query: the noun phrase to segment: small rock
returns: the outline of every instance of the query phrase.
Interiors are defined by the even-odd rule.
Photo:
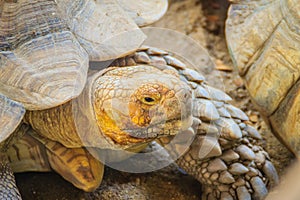
[[[138,187],[139,186],[141,182],[140,178],[136,178],[135,183]]]
[[[244,82],[242,78],[238,77],[239,78],[235,78],[233,81],[234,85],[236,85],[238,87],[243,87],[244,86]]]
[[[215,61],[216,65],[216,69],[220,71],[231,72],[233,71],[233,68],[230,66],[224,64],[223,61],[222,61],[218,59]]]
[[[258,121],[258,116],[255,114],[251,114],[249,117],[250,121],[254,122],[252,123],[257,123]]]

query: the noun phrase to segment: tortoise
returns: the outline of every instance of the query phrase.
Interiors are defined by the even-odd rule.
[[[86,85],[88,98],[83,98],[70,101],[64,105],[63,102],[68,101],[68,99],[56,104],[54,102],[56,99],[46,98],[45,104],[47,104],[46,107],[35,108],[40,111],[28,111],[23,122],[29,123],[35,129],[35,133],[31,129],[30,134],[24,136],[33,137],[44,144],[40,148],[48,148],[49,151],[45,150],[43,152],[47,151],[47,156],[45,160],[51,163],[51,158],[58,158],[55,161],[52,160],[52,167],[58,166],[56,169],[64,177],[75,175],[75,180],[79,180],[79,183],[73,182],[70,180],[73,184],[88,191],[93,189],[101,181],[102,164],[98,160],[91,157],[86,150],[87,148],[82,148],[82,144],[77,143],[88,142],[84,143],[84,147],[99,146],[95,144],[100,141],[101,145],[108,145],[101,148],[111,148],[119,143],[123,145],[122,148],[129,148],[132,143],[138,143],[137,147],[129,149],[133,151],[137,151],[140,150],[142,144],[142,148],[149,140],[152,140],[158,136],[160,133],[162,137],[164,135],[176,134],[178,127],[185,129],[192,124],[189,122],[191,118],[190,116],[191,112],[190,109],[191,103],[188,102],[190,101],[189,95],[191,89],[196,86],[195,84],[205,84],[201,75],[192,70],[182,68],[184,68],[178,60],[168,57],[166,53],[162,53],[165,56],[159,59],[161,61],[164,59],[171,65],[171,63],[181,69],[180,72],[184,73],[180,76],[174,71],[176,68],[170,68],[163,72],[169,72],[162,74],[159,69],[154,70],[154,66],[145,68],[138,65],[137,71],[130,67],[117,70],[111,68],[100,72],[100,75],[97,73],[95,77],[103,75],[104,78],[106,74],[108,76],[118,76],[119,72],[128,70],[128,73],[132,72],[134,82],[138,82],[141,74],[138,73],[139,70],[146,70],[148,76],[150,71],[150,74],[157,78],[158,76],[160,80],[165,77],[163,85],[173,89],[174,87],[179,85],[185,89],[178,94],[177,98],[172,100],[173,96],[171,95],[170,102],[172,102],[172,109],[170,109],[170,105],[166,105],[166,110],[174,114],[166,117],[171,117],[172,121],[168,121],[165,123],[163,128],[166,131],[156,131],[145,135],[133,131],[132,122],[136,125],[147,125],[153,120],[159,125],[161,114],[152,116],[151,121],[144,107],[142,113],[148,116],[144,118],[133,116],[130,129],[127,130],[125,124],[124,127],[118,127],[122,125],[122,120],[120,124],[114,125],[113,127],[118,129],[122,128],[128,132],[127,135],[122,132],[122,134],[116,136],[116,135],[109,134],[104,141],[103,139],[97,138],[89,134],[84,135],[85,132],[83,131],[83,135],[76,135],[74,131],[71,134],[75,135],[75,137],[69,140],[65,140],[68,134],[58,135],[57,132],[51,132],[51,128],[57,129],[57,125],[66,123],[65,127],[60,127],[60,131],[67,132],[75,124],[69,123],[69,120],[75,120],[73,117],[61,117],[61,123],[51,124],[51,121],[56,120],[57,121],[57,113],[61,112],[61,116],[66,115],[71,113],[65,112],[65,111],[70,111],[70,105],[76,104],[76,101],[81,101],[90,100],[90,87],[94,86],[93,78],[90,79],[91,81]],[[246,120],[241,111],[235,108],[227,105],[228,97],[218,90],[215,90],[207,86],[196,87],[200,96],[204,91],[202,87],[206,88],[207,90],[214,91],[209,94],[204,94],[205,96],[203,98],[206,99],[199,103],[196,101],[197,111],[194,111],[197,117],[197,113],[205,113],[198,117],[205,122],[213,121],[215,123],[215,127],[210,125],[209,123],[201,123],[202,128],[199,128],[200,135],[185,156],[178,161],[180,166],[186,169],[189,173],[194,174],[198,179],[209,186],[204,194],[204,198],[219,197],[224,199],[229,195],[236,196],[237,195],[239,198],[248,197],[251,195],[261,197],[265,195],[267,182],[276,180],[276,173],[274,172],[274,168],[268,160],[268,157],[266,152],[256,145],[252,145],[250,143],[254,143],[255,139],[259,139],[259,134],[250,127],[242,123],[241,121]],[[8,87],[1,87],[4,91],[3,93],[13,99],[11,96],[16,96],[16,100],[22,102],[22,104],[10,100],[4,96],[1,99],[4,103],[2,104],[4,108],[8,107],[9,109],[3,109],[4,112],[0,113],[3,114],[3,119],[10,117],[15,121],[10,121],[10,122],[16,122],[13,124],[15,126],[10,129],[6,126],[7,123],[0,125],[5,126],[5,129],[2,130],[8,130],[8,136],[10,133],[10,131],[16,127],[17,122],[20,122],[25,109],[22,108],[22,104],[25,105],[26,109],[34,109],[34,103],[36,103],[38,106],[41,101],[37,101],[34,93],[30,96],[30,94],[26,94],[23,96],[26,99],[22,101],[19,98],[20,92],[17,90],[12,93],[8,90]],[[109,45],[109,48],[102,48],[104,45],[99,45],[99,47],[89,43],[91,38],[94,39],[93,35],[86,40],[82,35],[77,34],[77,38],[85,50],[89,52],[89,59],[98,59],[98,60],[114,58],[111,54],[118,56],[122,55],[120,51],[117,53],[115,52],[118,46],[121,45],[120,41],[124,41],[119,39],[115,48],[113,46],[115,43],[112,41],[106,42],[106,45]],[[43,36],[46,32],[43,32],[45,27],[42,28],[43,31],[37,31],[35,30],[31,32],[29,31],[29,37],[23,38],[24,40],[22,41],[22,38],[19,38],[16,41],[4,43],[3,51],[5,56],[0,57],[9,63],[13,60],[14,56],[20,56],[24,49],[18,49],[18,54],[12,53],[11,48],[17,48],[19,44],[23,48],[27,46],[19,42],[24,42],[26,44],[26,39],[32,39],[34,45],[38,43],[39,40],[32,39],[33,36]],[[133,92],[137,92],[138,95],[143,98],[138,101],[139,105],[148,105],[151,104],[153,109],[153,102],[157,100],[157,96],[165,97],[166,94],[153,94],[153,91],[151,90],[151,95],[154,95],[154,97],[144,96],[140,90],[133,90]],[[53,33],[51,31],[62,30],[62,27],[68,27],[65,29],[68,30],[71,29],[73,32],[82,34],[86,33],[78,27],[83,27],[80,24],[76,24],[76,26],[73,23],[70,17],[66,17],[68,23],[66,26],[56,26],[48,32]],[[20,2],[5,1],[1,6],[1,13],[5,13],[5,8],[16,9],[15,3],[24,3],[19,6],[17,10],[22,10],[23,6],[28,13],[34,13],[34,12],[28,12],[28,8],[30,4],[20,0]],[[74,171],[72,171],[73,167],[76,168],[77,164],[64,163],[66,156],[71,156],[77,153],[76,155],[81,154],[80,160],[78,156],[75,161],[77,161],[86,164],[87,163],[91,165],[91,167],[84,165],[80,168],[79,172],[82,172],[77,174]],[[81,173],[86,172],[84,175],[87,175],[89,169],[98,174],[94,176],[98,179],[94,183],[91,187],[86,185],[80,185],[81,182],[84,182],[84,179],[81,179]],[[57,2],[57,8],[62,9],[65,8],[65,11],[71,10],[72,12],[61,12],[69,16],[77,16],[75,11],[78,11],[78,7],[75,6],[79,4],[64,4],[58,1]],[[37,1],[33,7],[35,11],[37,10],[42,13],[43,9],[52,8],[51,5],[56,5],[51,1]],[[15,192],[10,194],[2,193],[3,198],[12,197],[8,195],[15,195],[18,196],[14,186],[10,182],[11,181],[10,177],[6,177],[4,173],[3,183],[9,183],[6,185]],[[103,132],[109,128],[111,128],[110,126],[111,120],[106,120],[107,119],[105,115],[102,119],[104,113],[98,112],[101,117],[96,114],[97,120],[106,123],[105,126],[99,126]],[[93,2],[87,2],[79,1],[85,5],[85,10],[87,13],[79,11],[79,13],[88,14],[89,17],[91,16],[91,9],[93,11]],[[220,129],[221,136],[219,145],[212,137],[204,138],[203,133],[218,135]],[[81,81],[80,83],[74,86],[63,90],[63,93],[72,93],[73,94],[75,89],[77,91],[76,86],[83,88]],[[210,154],[198,155],[199,149],[203,143],[204,147],[213,150],[208,152]],[[135,111],[132,114],[141,114],[135,101],[130,104],[132,109]],[[96,121],[95,118],[79,119],[79,122],[93,124]],[[63,166],[63,164],[70,164],[70,173],[58,170],[65,170],[66,168],[59,168],[59,166]],[[186,102],[180,107],[180,110],[185,108],[185,117],[183,119],[178,109],[179,105],[182,105],[180,102]],[[52,95],[59,94],[58,92],[54,90],[58,88],[53,86],[45,92],[51,92]],[[19,126],[17,133],[27,132],[26,126]],[[29,61],[17,60],[19,63],[18,67],[26,66]],[[110,86],[109,81],[105,81],[96,87],[100,87],[98,89],[101,89],[101,87]],[[16,138],[5,137],[3,140],[6,139],[13,141],[13,147],[16,147],[20,143],[12,140]],[[59,57],[64,51],[57,50],[49,52]],[[130,48],[124,44],[127,55],[128,51],[133,51],[135,45],[127,44],[133,48]],[[145,49],[149,53],[160,54],[161,51],[150,49],[148,48]],[[49,17],[51,23],[48,24],[57,23],[54,25],[59,25],[60,19],[55,17],[54,21]],[[21,84],[21,90],[26,86],[26,83],[31,86],[33,83],[30,84],[24,80]],[[138,60],[132,63],[133,59],[129,58],[125,63],[131,63],[130,65],[138,63]],[[70,46],[74,44],[79,46],[79,49],[82,49],[74,38],[74,40],[71,40]],[[145,64],[145,54],[139,56],[137,55],[138,58],[143,60],[142,63]],[[49,41],[45,41],[42,45],[46,45],[46,51],[49,48]],[[178,76],[182,78],[185,76],[189,81],[179,81]],[[225,107],[231,111],[227,113],[221,108],[223,104]],[[7,150],[7,141],[3,144],[2,150]],[[103,50],[104,54],[95,54],[96,50]],[[62,40],[55,40],[57,46],[60,41],[70,41],[64,38]],[[215,158],[224,151],[224,157],[221,158]],[[19,141],[27,144],[28,139],[22,139]],[[195,122],[195,126],[200,123],[199,119],[194,119]],[[73,60],[70,57],[64,57],[65,61]],[[42,65],[49,63],[57,63],[52,60],[42,64]],[[49,12],[50,17],[51,15],[56,16],[56,12]],[[112,95],[110,93],[99,93],[99,95]],[[80,51],[75,51],[74,59],[78,57],[76,56]],[[138,37],[134,34],[133,39],[142,38],[142,36]],[[60,106],[45,110],[40,110],[49,107]],[[47,115],[43,117],[43,119],[37,120],[41,115]],[[195,158],[195,152],[196,152],[196,156],[199,156],[202,159],[198,161],[198,157]],[[12,80],[2,81],[6,83],[11,83]],[[43,55],[37,54],[42,61]],[[235,120],[226,120],[232,116]],[[168,126],[168,122],[173,122],[172,126]],[[83,109],[83,111],[91,112],[89,109]],[[7,75],[13,68],[8,68],[9,72],[6,72]],[[48,116],[47,113],[53,113],[53,116]],[[59,149],[62,149],[66,151],[60,152],[57,151]],[[45,86],[43,85],[38,88],[45,89]],[[241,126],[242,132],[237,125],[238,123]],[[35,73],[37,69],[33,70],[35,77],[37,76]],[[75,97],[76,95],[69,97],[69,100]],[[54,39],[57,39],[58,36],[54,34]],[[86,135],[87,138],[92,140],[84,140]],[[121,94],[125,89],[119,90]],[[57,11],[55,9],[50,9],[50,11]],[[32,46],[28,47],[28,50],[31,50]],[[77,62],[83,64],[87,62],[85,59],[83,63]],[[194,132],[190,128],[188,132]],[[109,8],[114,7],[115,4],[109,4],[109,5],[114,5]],[[37,47],[37,50],[44,50]],[[97,133],[93,131],[87,133]],[[83,160],[92,161],[90,163]],[[77,129],[85,126],[76,127]],[[55,76],[58,76],[57,70]],[[160,72],[159,75],[154,72]],[[225,99],[222,99],[220,96],[223,96]],[[85,113],[95,115],[94,113]],[[165,144],[166,141],[160,141]],[[94,23],[89,27],[96,28],[92,26]],[[98,103],[103,99],[100,98]],[[247,166],[249,169],[246,169],[244,167]],[[12,34],[8,34],[10,38]],[[91,126],[87,126],[87,128],[91,128]],[[218,186],[217,188],[214,184],[217,184]],[[31,72],[26,72],[25,75]],[[169,81],[173,84],[168,84]],[[208,103],[211,100],[213,103]],[[202,172],[205,174],[202,177]],[[10,6],[6,7],[8,3]],[[170,80],[177,80],[175,82]],[[178,115],[180,114],[180,121]],[[69,35],[73,36],[70,32]],[[50,127],[45,128],[47,125]],[[58,47],[62,48],[62,45]],[[124,63],[124,60],[120,63]],[[99,81],[103,79],[99,78]],[[187,83],[190,87],[187,87]],[[43,123],[39,124],[39,121]],[[177,154],[174,151],[173,154]],[[12,156],[9,157],[12,160]],[[242,180],[245,177],[245,181]],[[194,93],[197,94],[196,90]],[[87,33],[92,33],[89,31]],[[154,80],[149,80],[150,82]],[[82,104],[77,104],[81,106]],[[80,112],[80,107],[78,107]],[[154,120],[156,116],[156,121]],[[55,153],[60,153],[56,155]],[[5,156],[5,154],[0,154]],[[58,161],[63,161],[60,163]],[[256,167],[260,169],[255,169]],[[83,176],[83,178],[88,176]],[[46,28],[49,28],[47,25]],[[45,157],[45,154],[42,154]]]
[[[134,116],[127,120],[128,116],[114,116],[110,114],[104,116],[98,109],[94,110],[97,119],[100,115],[105,126],[90,119],[83,122],[89,129],[95,122],[104,133],[109,129],[116,134],[103,134],[101,140],[113,141],[108,148],[117,150],[124,149],[131,151],[139,151],[148,143],[154,139],[148,136],[152,134],[160,144],[165,145],[171,157],[176,159],[181,153],[185,153],[176,161],[180,167],[200,181],[203,185],[203,199],[263,199],[267,193],[267,187],[278,182],[277,173],[268,155],[257,142],[262,139],[260,135],[254,128],[247,124],[248,117],[239,109],[228,103],[232,99],[223,92],[208,85],[203,76],[166,51],[150,47],[142,47],[132,54],[115,60],[109,67],[91,74],[87,82],[92,84],[85,88],[83,93],[90,93],[90,88],[106,89],[110,92],[102,92],[109,103],[103,104],[107,111],[111,108],[110,104],[118,96],[116,105],[128,107],[128,114],[136,112],[139,116],[139,120]],[[104,147],[89,148],[79,146],[74,143],[78,129],[75,124],[77,114],[71,114],[78,109],[72,109],[72,104],[76,105],[77,99],[73,99],[69,102],[58,107],[40,111],[30,111],[25,114],[24,122],[30,124],[32,128],[24,128],[26,134],[8,150],[8,156],[12,166],[16,172],[27,171],[47,171],[53,169],[77,187],[89,192],[98,187],[102,179],[103,165],[96,156],[101,152],[106,151]],[[185,117],[180,116],[180,124],[172,123],[170,128],[167,124],[168,120],[163,120],[165,130],[174,132],[181,127],[183,131],[179,142],[171,143],[175,136],[166,136],[175,134],[165,134],[166,137],[157,137],[158,131],[150,133],[153,129],[149,123],[149,108],[165,101],[163,96],[174,96],[163,92],[160,97],[156,95],[138,98],[132,102],[121,93],[128,92],[132,84],[123,86],[122,91],[112,89],[116,80],[125,80],[132,80],[134,86],[150,81],[166,85],[173,85],[182,84],[179,88],[189,91],[176,98],[178,102],[185,102],[180,106],[193,104],[193,108],[185,107]],[[165,116],[174,116],[178,103],[172,100],[169,106],[165,106]],[[105,157],[105,163],[120,161],[119,156],[115,158]],[[91,131],[87,131],[93,140],[98,140],[99,136],[95,137]],[[138,105],[143,105],[143,113],[137,112]],[[136,94],[140,89],[132,89],[129,94]],[[187,139],[192,141],[191,145],[186,148]],[[138,127],[129,126],[133,123],[139,123]],[[156,123],[156,130],[160,130],[159,123]],[[144,130],[150,130],[145,138]],[[129,103],[123,105],[119,99]],[[97,102],[87,104],[96,106]],[[126,95],[131,98],[136,95]],[[94,94],[99,95],[100,91]],[[139,131],[134,131],[136,127]]]
[[[300,55],[299,50],[300,46],[299,33],[299,21],[300,11],[299,2],[295,0],[277,0],[271,1],[267,0],[255,1],[245,1],[234,1],[228,12],[228,18],[226,22],[226,36],[228,47],[230,53],[234,64],[238,70],[240,75],[244,80],[246,86],[254,103],[273,132],[286,146],[295,155],[299,158],[300,148],[300,140],[299,131],[300,125],[299,86],[299,61]]]
[[[0,2],[0,18],[1,22],[0,35],[0,63],[1,68],[0,77],[0,92],[1,118],[0,122],[1,132],[1,180],[13,180],[6,161],[5,150],[20,136],[10,134],[17,128],[23,130],[22,126],[18,127],[26,110],[39,110],[57,106],[78,96],[83,89],[86,81],[89,60],[95,60],[99,61],[121,57],[137,49],[146,37],[140,30],[134,20],[126,14],[138,13],[139,17],[135,20],[142,26],[153,22],[164,14],[167,0],[156,1],[162,6],[158,7],[146,0],[133,3],[124,11],[120,6],[126,6],[126,2],[122,1],[47,1],[43,0],[27,1],[23,0],[15,1],[5,0]],[[12,194],[1,193],[2,198],[18,198],[18,192],[11,190]],[[1,185],[1,189],[6,186],[11,187],[12,182],[8,184],[4,181]]]

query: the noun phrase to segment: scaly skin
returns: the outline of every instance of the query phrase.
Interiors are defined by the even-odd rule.
[[[85,191],[92,191],[101,184],[103,169],[103,164],[99,161],[92,157],[84,147],[96,147],[100,149],[125,149],[129,151],[137,151],[146,146],[145,144],[157,138],[168,136],[175,135],[182,129],[190,127],[192,123],[191,103],[191,89],[185,82],[180,80],[178,75],[174,75],[174,73],[167,73],[161,74],[160,70],[150,66],[141,65],[139,66],[131,66],[120,68],[112,67],[96,73],[90,76],[85,89],[82,95],[76,99],[54,108],[40,111],[29,111],[25,114],[24,121],[31,126],[34,131],[27,133],[38,139],[47,149],[34,152],[36,156],[48,160],[51,167],[74,185],[79,188]],[[41,148],[39,145],[28,140],[24,139],[21,143],[15,144],[14,147],[24,154],[34,145],[37,150]],[[32,159],[25,156],[20,159],[15,157],[10,159],[25,165],[27,161],[33,163]],[[37,170],[29,166],[17,171]],[[77,116],[82,110],[90,112],[88,115],[81,115]],[[80,99],[88,102],[87,106],[80,104]],[[40,166],[40,170],[48,170],[42,167],[38,160],[35,165]],[[89,123],[97,127],[92,131],[89,130],[90,126]],[[47,156],[41,154],[41,152],[47,151]],[[126,158],[116,156],[117,160]],[[87,128],[84,132],[81,128]]]
[[[21,196],[18,189],[16,185],[15,178],[8,159],[7,154],[8,149],[17,141],[24,135],[27,130],[27,127],[19,125],[14,133],[10,134],[10,136],[0,143],[0,195],[0,199],[11,199],[16,200],[21,199]],[[15,117],[19,117],[17,112],[11,112],[15,114],[14,118]],[[11,107],[10,107],[13,111],[15,105]],[[1,122],[7,123],[5,119],[4,121]],[[21,112],[24,113],[24,111]],[[6,116],[7,117],[10,115]]]
[[[0,154],[0,160],[1,158],[0,167],[0,199],[6,199],[17,200],[21,200],[21,196],[18,190],[15,182],[15,178],[13,174],[12,170],[9,165],[6,155],[2,154]]]
[[[222,199],[220,200],[231,199],[243,200],[246,199],[264,199],[268,193],[268,189],[278,183],[278,179],[275,168],[270,161],[267,153],[260,146],[256,146],[257,140],[248,135],[237,141],[235,141],[227,147],[220,142],[223,150],[222,155],[205,159],[199,159],[197,152],[201,151],[198,138],[204,137],[199,135],[198,135],[188,151],[177,161],[178,165],[182,168],[189,174],[193,176],[203,184],[203,194],[202,199],[206,200],[215,199]]]
[[[119,68],[107,72],[107,75],[121,76],[124,70],[132,71],[132,75],[136,74],[141,67],[142,71],[149,70],[147,73],[160,70],[160,77],[165,73],[173,74],[180,77],[189,84],[193,92],[193,125],[183,134],[194,134],[194,138],[192,144],[185,151],[183,156],[177,160],[178,165],[198,180],[203,184],[203,199],[219,199],[223,200],[228,199],[263,199],[268,192],[267,187],[277,183],[278,179],[276,171],[269,159],[268,154],[256,142],[262,139],[258,132],[253,128],[247,124],[248,117],[241,111],[228,103],[230,99],[225,93],[210,87],[205,83],[204,77],[199,74],[195,71],[187,69],[185,65],[178,60],[172,57],[166,52],[155,49],[144,48],[134,54],[117,60],[111,65]],[[143,115],[142,120],[138,120],[141,112],[135,112],[135,117],[129,114],[129,118],[134,124],[138,124],[142,126],[148,123],[147,115]],[[98,114],[98,124],[104,123],[115,132],[122,130],[118,125],[124,125],[128,126],[128,121],[123,120],[125,123],[111,125],[109,120],[100,119]],[[171,156],[175,156],[182,151],[182,145],[187,141],[180,141],[184,143],[171,144],[167,149]],[[140,107],[147,108],[149,102],[138,101],[142,104],[136,104],[137,101],[133,100],[132,110]],[[26,117],[31,124],[38,115],[33,112]],[[169,143],[172,138],[168,137],[161,137],[159,141],[163,144]],[[105,84],[109,80],[104,80],[103,84],[98,84],[99,88],[103,87],[108,88]],[[134,97],[140,99],[139,90],[135,90]],[[163,89],[159,89],[159,94],[163,96],[167,93]],[[169,108],[167,116],[174,116]],[[49,118],[61,116],[57,114],[49,117]],[[136,67],[125,67],[128,65],[136,65]],[[157,93],[150,97],[157,98]],[[173,101],[169,101],[172,105],[176,105]],[[143,94],[149,95],[149,90]],[[58,153],[61,149],[57,148]],[[141,66],[142,63],[147,65]],[[59,112],[57,108],[55,112]],[[59,157],[59,153],[55,154]]]
[[[267,153],[262,147],[257,144],[262,138],[256,130],[247,124],[248,117],[242,111],[227,103],[230,98],[226,94],[212,88],[207,87],[205,81],[195,79],[184,72],[186,67],[176,59],[171,57],[165,52],[161,52],[146,48],[131,56],[125,57],[124,60],[118,60],[114,64],[121,67],[123,63],[135,61],[137,65],[141,63],[146,63],[157,67],[163,70],[176,70],[190,82],[194,95],[194,108],[193,112],[194,118],[193,129],[188,130],[186,134],[196,133],[193,142],[181,157],[175,162],[189,174],[193,176],[203,184],[202,200],[227,199],[245,200],[252,199],[264,199],[268,193],[268,189],[278,183],[278,175]],[[178,144],[173,144],[168,151],[174,158],[178,157],[177,153],[182,151],[183,145],[179,142]],[[159,138],[160,143],[165,144],[170,143],[171,137]],[[197,102],[201,102],[199,108]],[[198,91],[201,86],[202,92]],[[207,103],[208,99],[212,104]],[[202,89],[206,90],[207,94]]]

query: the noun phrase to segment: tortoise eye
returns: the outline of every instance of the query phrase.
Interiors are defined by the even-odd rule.
[[[147,97],[143,97],[141,100],[144,104],[149,105],[155,105],[157,103],[157,99],[152,97],[146,96]]]
[[[145,102],[146,102],[150,103],[156,101],[152,98],[150,97],[146,97],[144,98]]]

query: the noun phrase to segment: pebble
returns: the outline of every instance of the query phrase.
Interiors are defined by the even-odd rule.
[[[140,178],[136,178],[135,183],[138,187],[139,186],[141,182]]]
[[[255,114],[251,114],[249,117],[250,121],[254,122],[255,123],[259,122],[258,121],[258,116]]]
[[[216,65],[216,69],[220,71],[231,72],[233,71],[233,68],[231,66],[227,65],[224,64],[223,61],[222,61],[218,59],[215,61]]]
[[[244,85],[244,82],[242,78],[238,77],[239,78],[235,78],[233,81],[234,85],[235,85],[240,88],[241,87],[245,86]]]

